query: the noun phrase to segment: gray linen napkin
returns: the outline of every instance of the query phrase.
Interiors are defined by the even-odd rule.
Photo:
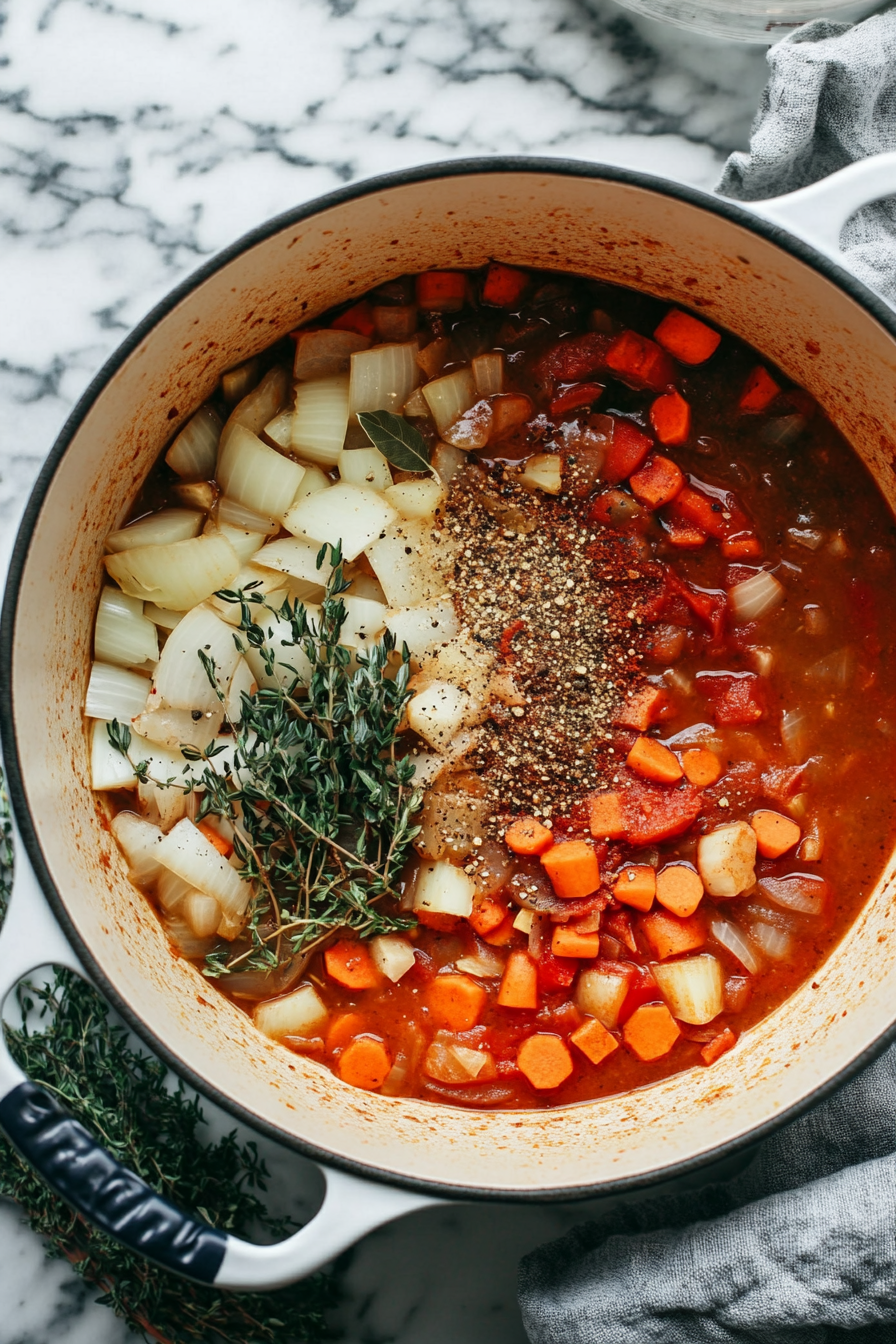
[[[811,1112],[762,1143],[752,1165],[733,1181],[620,1209],[528,1255],[520,1265],[519,1294],[524,1323],[532,1344],[835,1344],[896,1344],[896,1049],[892,1048],[862,1074]],[[744,201],[764,199],[806,186],[850,162],[896,146],[896,12],[851,27],[819,20],[803,27],[768,52],[772,73],[752,132],[750,152],[731,155],[717,190]],[[868,284],[896,303],[896,204],[892,200],[866,208],[849,221],[842,235],[846,264]]]

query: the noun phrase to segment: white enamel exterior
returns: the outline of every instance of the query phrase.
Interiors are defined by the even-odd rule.
[[[227,369],[328,307],[397,274],[442,266],[481,266],[490,256],[522,265],[585,273],[690,305],[759,348],[816,396],[863,457],[892,505],[896,443],[896,343],[883,324],[832,280],[765,238],[701,205],[635,184],[535,167],[528,171],[472,172],[377,188],[281,228],[228,262],[161,317],[98,393],[54,473],[34,528],[21,580],[19,610],[43,615],[17,624],[12,685],[21,778],[40,851],[89,968],[158,1047],[206,1092],[286,1140],[378,1176],[446,1192],[486,1192],[498,1198],[572,1194],[608,1183],[648,1181],[738,1142],[805,1100],[869,1049],[896,1016],[896,960],[885,954],[894,940],[893,858],[853,928],[817,976],[711,1069],[692,1070],[634,1094],[554,1111],[481,1113],[359,1092],[316,1064],[266,1039],[190,965],[174,956],[148,904],[132,887],[88,782],[88,758],[81,714],[105,533],[121,522],[163,445]]]

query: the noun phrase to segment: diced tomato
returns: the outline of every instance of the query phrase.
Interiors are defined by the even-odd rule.
[[[620,1024],[627,1020],[638,1007],[647,1002],[658,1001],[661,997],[655,979],[647,966],[635,965],[629,984],[628,992],[620,1010],[619,1019]]]
[[[731,726],[755,723],[765,715],[765,699],[760,678],[753,672],[731,673],[716,673],[700,672],[697,677],[698,687],[710,702],[712,715],[717,724]]]
[[[607,915],[604,921],[604,929],[622,943],[632,953],[637,953],[637,946],[634,935],[630,914],[624,910],[616,910]]]
[[[352,306],[331,322],[331,329],[353,331],[367,337],[372,337],[377,329],[370,304],[365,300]]]
[[[668,593],[681,597],[689,610],[709,628],[712,643],[718,642],[722,636],[727,608],[726,594],[698,589],[679,578],[675,571],[667,567],[665,575],[666,588]]]
[[[529,276],[525,271],[496,262],[491,262],[485,277],[482,290],[482,300],[485,304],[497,307],[510,308],[520,300],[529,283]]]
[[[579,336],[564,337],[543,354],[534,367],[534,376],[551,390],[556,383],[567,383],[580,382],[603,370],[609,339],[606,335],[594,332]]]
[[[464,304],[467,294],[467,275],[460,271],[429,271],[416,276],[416,295],[418,306],[427,311],[451,312],[458,311]]]
[[[631,330],[625,330],[613,341],[606,355],[606,364],[620,379],[636,387],[644,387],[658,392],[665,390],[674,379],[674,366],[668,354],[655,342]]]
[[[669,507],[672,514],[699,528],[722,543],[723,554],[731,558],[751,556],[761,554],[761,548],[748,517],[733,494],[707,485],[691,476]]]
[[[577,959],[555,956],[548,947],[545,947],[537,963],[537,979],[539,991],[546,994],[555,993],[562,989],[568,988],[572,983],[580,963]]]
[[[707,533],[700,528],[673,515],[669,517],[660,519],[668,543],[676,549],[685,550],[693,550],[698,549],[705,545],[708,539]]]
[[[615,485],[626,479],[642,465],[653,447],[653,439],[630,420],[614,417],[614,428],[613,437],[606,454],[602,474],[604,479],[608,484]]]
[[[574,384],[564,389],[550,402],[549,413],[552,419],[558,419],[569,412],[589,406],[600,397],[604,389],[601,384],[589,382]]]
[[[675,786],[660,785],[631,776],[625,787],[621,789],[628,841],[635,847],[657,843],[683,833],[694,823],[701,809],[701,797],[699,791],[689,785]]]

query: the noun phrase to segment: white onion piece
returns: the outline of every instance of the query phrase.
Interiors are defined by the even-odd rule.
[[[238,919],[244,914],[252,894],[251,886],[240,878],[235,870],[189,818],[184,818],[165,836],[158,846],[157,858],[162,865],[191,884],[196,889],[216,899],[219,903],[225,918]]]
[[[302,685],[310,684],[311,665],[302,647],[293,641],[291,623],[265,611],[264,618],[258,622],[265,635],[265,645],[274,654],[275,660],[273,675],[268,675],[261,649],[247,648],[245,656],[259,686],[265,688],[288,687],[297,676]],[[316,609],[306,605],[306,611],[311,619],[317,614]]]
[[[369,648],[384,631],[388,608],[385,604],[348,593],[341,598],[346,611],[346,620],[342,629],[340,642],[347,647],[358,649]]]
[[[758,921],[752,925],[750,932],[752,938],[766,956],[771,960],[778,961],[783,960],[789,956],[793,942],[792,936],[784,930],[763,922]]]
[[[357,332],[325,329],[300,333],[297,338],[293,374],[297,380],[316,380],[348,372],[352,354],[369,349],[371,342],[369,338]]]
[[[128,861],[130,879],[141,886],[146,886],[155,881],[163,870],[156,856],[156,849],[162,837],[162,831],[143,818],[131,812],[124,811],[117,814],[111,821],[111,830],[116,842]]]
[[[502,394],[504,390],[504,356],[499,352],[491,352],[475,357],[471,362],[471,370],[473,374],[477,395],[482,398]]]
[[[812,733],[812,725],[808,714],[803,709],[788,711],[783,711],[781,718],[781,740],[792,762],[797,762],[804,759],[808,752],[810,745]]]
[[[340,483],[327,491],[310,497],[289,510],[284,519],[284,526],[296,535],[309,538],[316,542],[334,545],[341,541],[343,558],[348,561],[354,560],[398,518],[397,513],[381,494],[372,489]]]
[[[710,922],[710,932],[717,942],[728,950],[745,968],[749,972],[754,975],[759,973],[762,963],[755,950],[739,926],[719,916],[714,916]]]
[[[217,479],[226,495],[262,516],[280,520],[293,502],[305,469],[265,444],[253,433],[241,425],[236,425],[220,452],[217,468]]]
[[[440,481],[429,479],[400,482],[385,489],[385,497],[398,512],[402,519],[424,519],[433,517],[445,499],[445,490]]]
[[[401,650],[403,644],[407,644],[411,657],[419,662],[434,647],[460,634],[460,626],[453,600],[449,597],[440,597],[414,607],[402,608],[387,613],[386,625],[395,637],[397,649]]]
[[[165,463],[182,478],[191,481],[207,481],[213,479],[222,424],[219,416],[211,406],[203,405],[178,433],[165,456]]]
[[[467,460],[467,453],[463,450],[447,443],[441,442],[436,445],[432,455],[431,464],[444,487],[448,485],[461,467]]]
[[[127,759],[113,747],[108,738],[106,721],[93,721],[90,732],[90,768],[92,789],[96,791],[136,788],[138,782],[133,770]]]
[[[444,750],[448,743],[469,720],[475,704],[469,694],[458,686],[444,681],[434,681],[412,697],[407,706],[407,716],[410,727],[436,750]]]
[[[298,504],[304,499],[323,490],[328,489],[333,483],[320,466],[312,463],[301,463],[305,468],[305,473],[294,498],[293,505]]]
[[[184,613],[170,610],[160,607],[154,603],[146,602],[143,607],[144,614],[154,625],[167,631],[175,628],[182,618]]]
[[[312,462],[325,467],[336,465],[346,436],[349,414],[349,380],[345,374],[297,385],[295,409],[292,421],[292,449]]]
[[[310,1036],[314,1030],[320,1028],[328,1017],[328,1011],[312,985],[305,984],[284,997],[259,1002],[254,1010],[253,1019],[256,1028],[268,1036],[277,1039],[287,1036]]]
[[[739,821],[718,828],[700,837],[697,848],[697,866],[706,891],[712,896],[732,898],[752,887],[755,880],[755,863],[757,848],[756,834],[747,822]]]
[[[777,906],[811,916],[819,915],[823,909],[826,892],[826,884],[823,879],[801,874],[795,874],[784,877],[760,879],[758,885],[760,892]]]
[[[461,869],[444,860],[423,864],[418,871],[414,900],[414,909],[467,918],[472,912],[475,885],[472,879]]]
[[[350,484],[370,487],[376,490],[383,492],[393,485],[392,474],[387,460],[375,447],[365,448],[343,449],[339,454],[338,465],[340,479]]]
[[[366,554],[391,607],[395,608],[418,605],[443,594],[447,586],[446,582],[437,571],[433,562],[435,558],[428,543],[425,523],[418,519],[391,526],[366,548]]]
[[[449,1085],[460,1085],[476,1081],[485,1071],[488,1077],[494,1077],[494,1059],[491,1052],[463,1046],[452,1040],[448,1032],[437,1032],[427,1050],[422,1067],[427,1076]]]
[[[148,679],[136,673],[117,666],[100,662],[93,662],[87,689],[84,712],[88,717],[109,722],[116,719],[126,725],[145,708],[150,685]]]
[[[531,490],[536,489],[551,495],[559,494],[562,487],[562,460],[558,454],[535,454],[526,462],[523,470],[517,478],[520,484]]]
[[[204,523],[204,516],[200,511],[183,509],[166,509],[144,517],[125,527],[109,534],[105,543],[107,550],[113,554],[151,546],[163,546],[197,537]]]
[[[165,708],[143,712],[132,720],[133,731],[149,742],[176,751],[185,745],[202,751],[216,738],[224,719],[224,707],[219,705],[195,719],[191,710]]]
[[[265,542],[267,534],[248,531],[209,519],[203,530],[205,534],[217,533],[229,542],[241,562],[249,560]]]
[[[254,694],[257,688],[257,683],[251,669],[245,659],[241,657],[234,672],[226,696],[224,709],[227,721],[233,725],[238,725],[242,717],[242,704],[243,696],[250,696]]]
[[[806,671],[805,675],[808,680],[817,682],[842,691],[847,689],[852,681],[856,664],[855,651],[848,645],[833,652],[810,666]]]
[[[442,434],[473,406],[477,399],[476,385],[472,372],[468,369],[461,369],[434,380],[423,387],[422,391],[440,434]]]
[[[266,569],[274,570],[321,589],[328,583],[333,571],[333,566],[328,554],[318,568],[317,561],[321,548],[321,543],[297,537],[289,537],[272,542],[257,551],[253,557],[253,563]]]
[[[232,628],[209,607],[201,604],[190,611],[169,636],[154,673],[153,689],[148,704],[150,710],[163,707],[193,711],[217,711],[241,656],[234,643]],[[211,685],[199,655],[200,650],[214,662],[216,670],[216,688]]]
[[[260,360],[256,357],[252,357],[239,366],[225,372],[221,378],[221,392],[229,406],[239,402],[258,381]]]
[[[496,978],[502,975],[505,963],[503,957],[496,951],[485,947],[479,949],[475,954],[459,958],[455,963],[455,968],[462,973],[486,979]]]
[[[786,591],[781,583],[771,574],[766,571],[761,571],[734,586],[728,591],[728,600],[737,621],[746,622],[757,621],[780,605],[785,599]]]
[[[367,411],[386,410],[399,413],[419,380],[419,370],[416,360],[418,349],[416,340],[399,344],[385,344],[351,355],[349,406],[351,414]]]
[[[279,530],[278,520],[249,508],[244,504],[225,495],[219,499],[217,509],[217,520],[219,525],[226,525],[240,530],[268,535],[276,534]]]
[[[258,385],[239,401],[226,422],[221,433],[218,454],[218,459],[237,426],[243,427],[254,435],[259,435],[265,427],[283,407],[288,394],[290,381],[288,371],[276,365],[264,377]]]
[[[94,647],[95,656],[100,662],[120,664],[125,667],[137,666],[147,661],[155,662],[159,657],[158,635],[154,624],[144,616],[143,601],[110,587],[105,587],[101,595],[95,624]]]
[[[370,940],[369,949],[373,960],[378,970],[392,982],[397,983],[407,971],[415,965],[415,957],[413,948],[407,940],[397,935],[381,935]]]
[[[156,895],[160,905],[166,913],[171,913],[179,907],[187,895],[196,889],[174,873],[161,866],[156,884]]]
[[[182,914],[187,923],[198,938],[209,938],[215,934],[222,919],[222,910],[216,899],[199,891],[191,891],[184,898],[181,907]]]
[[[711,1021],[723,1011],[723,977],[721,965],[713,955],[707,953],[662,964],[657,963],[650,968],[674,1018],[693,1025],[702,1025]]]
[[[210,597],[216,591],[227,586],[239,570],[239,560],[228,540],[219,534],[208,534],[164,546],[148,546],[104,558],[107,570],[125,592],[165,608],[185,611]]]
[[[212,944],[210,939],[197,936],[178,910],[164,919],[163,924],[167,937],[183,957],[193,960],[198,960],[206,955]]]
[[[292,434],[293,410],[288,410],[282,412],[278,415],[264,427],[262,432],[265,440],[271,443],[284,452],[290,452],[292,447]]]
[[[227,587],[229,591],[247,590],[247,598],[260,596],[275,610],[279,610],[285,597],[289,596],[290,581],[278,572],[250,564],[242,566]],[[213,595],[207,603],[224,622],[235,628],[241,623],[241,605]],[[258,623],[267,614],[262,604],[250,602],[249,607],[254,623]]]
[[[577,1005],[582,1012],[597,1019],[610,1030],[617,1028],[620,1011],[628,994],[631,975],[611,973],[595,969],[586,969],[581,972],[578,980],[575,997]]]

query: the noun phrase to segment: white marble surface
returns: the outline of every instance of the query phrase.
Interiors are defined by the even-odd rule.
[[[28,490],[66,415],[96,369],[146,310],[203,259],[267,217],[351,180],[428,161],[508,151],[619,162],[711,188],[727,151],[743,146],[765,76],[764,50],[716,43],[634,18],[608,0],[423,0],[407,7],[390,0],[236,0],[28,0],[6,8],[0,62],[0,568],[4,564]],[[514,1300],[518,1256],[587,1215],[585,1207],[479,1207],[427,1210],[367,1238],[341,1268],[347,1299],[334,1317],[346,1340],[406,1344],[518,1344],[525,1339]],[[128,1332],[63,1265],[48,1262],[12,1207],[0,1206],[0,1344],[119,1344]],[[284,1186],[301,1186],[295,1158],[286,1156]]]

